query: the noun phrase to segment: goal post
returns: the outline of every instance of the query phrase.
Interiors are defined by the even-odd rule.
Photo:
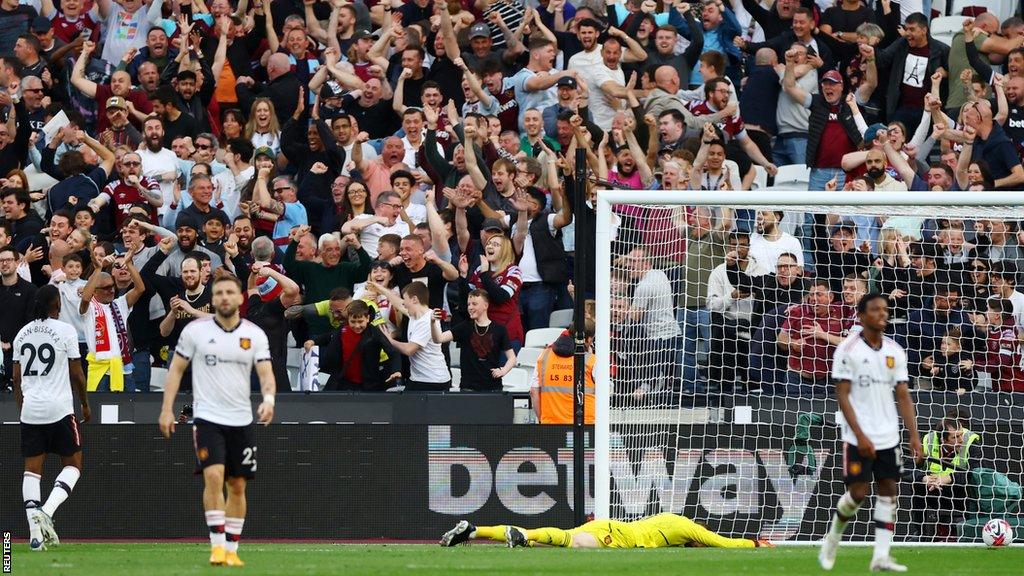
[[[649,218],[662,219],[663,228],[673,229],[698,206],[714,213],[742,214],[743,226],[755,229],[758,211],[781,211],[801,248],[812,258],[828,256],[813,253],[829,243],[830,230],[846,227],[849,218],[912,219],[966,224],[969,237],[975,220],[1010,222],[1024,221],[1024,194],[1015,192],[883,192],[601,190],[596,200],[596,298],[594,472],[594,517],[630,520],[656,512],[685,513],[725,534],[787,540],[818,540],[825,531],[829,512],[842,492],[841,415],[831,395],[789,396],[745,382],[727,390],[686,380],[705,378],[709,367],[724,374],[748,372],[751,359],[701,350],[688,360],[682,348],[698,346],[682,324],[672,350],[650,350],[641,325],[628,333],[613,317],[613,305],[630,307],[616,263],[635,247],[673,263],[671,316],[679,314],[687,280],[684,258],[675,252],[685,249],[685,239],[672,241],[647,229]],[[964,407],[984,438],[986,464],[1012,484],[1022,484],[1024,453],[1024,394],[1000,392],[998,378],[979,373],[974,392],[915,391],[915,398],[927,398],[918,415],[921,435],[933,430],[948,408]],[[989,493],[987,503],[960,502],[978,517],[997,514],[1008,517],[1015,528],[1024,524],[1017,504],[1001,503]],[[628,372],[612,360],[634,354],[649,360]],[[960,525],[950,537],[971,541],[981,536]],[[905,515],[911,499],[906,481],[901,484],[901,514]],[[875,260],[877,237],[868,248],[857,247]],[[861,535],[870,515],[861,510]],[[702,332],[696,338],[705,346],[712,344]],[[778,368],[786,377],[788,359]]]

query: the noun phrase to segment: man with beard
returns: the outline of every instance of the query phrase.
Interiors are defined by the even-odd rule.
[[[333,234],[325,234],[320,237],[318,245],[321,263],[297,260],[298,240],[310,231],[308,226],[299,226],[291,231],[290,240],[284,258],[284,268],[288,275],[305,288],[305,301],[312,302],[327,300],[334,289],[340,286],[352,292],[356,283],[364,282],[370,270],[372,259],[364,248],[355,234],[343,231],[341,240]],[[330,326],[321,319],[310,323],[310,334],[320,334],[326,332]],[[359,259],[358,263],[341,261],[342,249],[354,248]]]
[[[143,126],[143,132],[145,147],[138,152],[142,162],[142,174],[160,183],[163,200],[163,204],[158,211],[160,217],[166,214],[174,201],[173,185],[179,176],[178,160],[173,151],[163,147],[164,131],[163,121],[158,117],[147,118]]]
[[[168,358],[173,354],[175,345],[179,341],[182,330],[193,320],[210,316],[213,312],[211,304],[212,294],[209,284],[203,282],[202,264],[194,254],[182,260],[179,272],[181,278],[172,278],[153,273],[153,269],[149,264],[141,271],[147,283],[152,282],[163,303],[166,314],[159,324],[159,334],[168,344]],[[161,254],[166,255],[174,246],[174,236],[161,239],[158,252],[151,261],[159,259]],[[191,380],[190,375],[183,384],[190,388]]]
[[[30,282],[20,277],[17,271],[21,255],[10,245],[0,248],[0,308],[6,312],[0,316],[0,348],[3,352],[3,373],[1,377],[5,388],[9,387],[12,373],[12,343],[19,330],[29,322],[37,288]],[[5,202],[9,197],[5,197]]]
[[[352,158],[352,149],[357,145],[361,147],[362,158],[369,160],[375,159],[378,155],[377,151],[366,141],[357,142],[357,137],[360,133],[361,127],[350,113],[343,113],[331,120],[330,127],[340,148],[341,147],[345,154],[344,158]],[[341,176],[349,176],[349,170],[343,167],[340,173]]]
[[[120,145],[125,145],[134,150],[138,148],[143,139],[141,134],[129,121],[127,103],[125,99],[119,96],[111,96],[106,103],[106,114],[109,126],[99,134],[98,140],[108,148],[113,149]]]
[[[192,215],[181,213],[176,220],[176,234],[166,234],[166,236],[175,238],[176,249],[172,250],[175,246],[171,245],[163,258],[159,253],[155,253],[147,266],[155,259],[159,259],[159,264],[154,264],[156,273],[166,276],[176,276],[183,260],[194,253],[201,253],[209,260],[212,269],[219,268],[223,263],[221,258],[212,252],[198,245],[198,225]],[[163,229],[148,223],[139,221],[138,225],[150,231],[157,232],[163,234]]]
[[[163,143],[166,148],[178,137],[192,137],[199,132],[197,120],[190,115],[181,111],[178,107],[177,99],[172,89],[167,85],[157,90],[151,99],[154,114],[163,120],[165,133]]]
[[[573,217],[570,203],[566,200],[563,187],[556,187],[551,193],[559,198],[560,212],[553,213],[545,209],[547,202],[546,194],[534,186],[528,186],[526,190],[527,197],[514,215],[506,216],[506,222],[513,231],[513,242],[517,253],[522,255],[519,265],[523,278],[520,302],[524,331],[547,327],[560,285],[568,280],[566,255],[561,240],[561,230],[571,222]]]
[[[135,111],[144,115],[152,112],[152,107],[145,93],[141,90],[132,88],[130,75],[124,71],[115,71],[111,76],[111,81],[109,85],[96,83],[85,76],[85,70],[96,44],[87,40],[83,45],[81,53],[75,63],[71,76],[71,84],[87,98],[94,98],[97,103],[97,112],[98,118],[96,130],[100,133],[109,127],[109,123],[106,113],[106,103],[111,96],[120,96],[130,103],[129,111]]]
[[[736,160],[737,158],[752,161],[765,168],[770,175],[774,176],[777,170],[776,166],[767,159],[747,133],[739,111],[716,125],[721,129],[729,144],[730,158]],[[704,85],[705,101],[690,104],[690,111],[696,117],[712,114],[725,109],[730,103],[731,91],[728,81],[724,78],[720,77],[707,80]],[[741,174],[746,174],[749,168],[744,166],[745,162],[739,162]]]
[[[22,74],[23,79],[29,76],[31,76],[41,79],[45,77],[51,77],[47,64],[41,57],[41,46],[38,39],[33,35],[26,33],[19,37],[14,47],[14,55],[24,68]]]
[[[255,260],[247,280],[247,301],[246,318],[264,330],[268,337],[276,382],[289,383],[287,368],[288,352],[288,323],[285,317],[285,309],[301,301],[300,287],[296,282],[284,274],[280,266],[269,263],[276,251],[272,242],[266,236],[253,240],[252,251]],[[283,391],[291,391],[290,387],[284,386]]]
[[[775,264],[781,254],[787,253],[794,254],[798,264],[803,267],[804,261],[801,243],[794,237],[781,229],[780,224],[783,217],[783,211],[771,211],[765,210],[758,213],[756,221],[756,233],[751,234],[750,249],[750,255],[763,265],[768,273],[776,273]]]
[[[983,331],[976,331],[969,313],[960,306],[960,287],[954,284],[936,286],[934,296],[930,299],[929,306],[909,311],[907,326],[907,341],[908,367],[911,375],[916,378],[930,379],[932,368],[941,364],[940,359],[941,341],[951,328],[957,328],[962,336],[963,350],[969,354],[975,352],[975,345],[984,341]]]
[[[149,62],[144,62],[138,66],[137,81],[138,87],[142,89],[147,95],[153,95],[160,86],[161,80],[160,73],[156,64]]]
[[[145,284],[130,258],[117,259],[114,255],[108,255],[102,260],[93,260],[93,272],[82,292],[82,297],[78,312],[86,318],[86,333],[89,350],[88,356],[87,390],[91,392],[100,391],[125,392],[125,375],[131,373],[133,347],[128,329],[128,317],[133,307],[145,292]],[[115,282],[109,271],[114,264],[126,267],[131,277],[132,288],[122,296],[115,298],[116,290]]]
[[[222,68],[222,59],[214,60],[212,70],[206,67],[204,62],[200,61],[201,68],[200,72],[204,75],[200,89],[198,74],[191,70],[183,70],[177,73],[174,85],[175,106],[196,121],[197,131],[207,131],[211,129],[207,109],[210,105],[216,86],[216,80],[215,76]]]
[[[240,280],[246,283],[250,272],[250,266],[254,260],[251,250],[251,245],[255,237],[252,221],[248,215],[243,214],[236,217],[232,223],[231,232],[225,245],[225,251],[232,262]]]
[[[890,176],[886,170],[887,164],[887,159],[884,151],[876,148],[871,148],[867,153],[867,159],[865,163],[866,169],[866,175],[874,182],[874,191],[907,191],[907,185],[903,182],[897,181]]]
[[[116,229],[121,231],[133,206],[145,206],[150,214],[151,223],[156,224],[156,209],[163,205],[163,196],[158,182],[142,175],[142,162],[140,154],[136,152],[130,152],[123,155],[117,166],[117,172],[120,178],[106,185],[98,196],[89,202],[89,207],[97,214],[107,205],[111,204]]]

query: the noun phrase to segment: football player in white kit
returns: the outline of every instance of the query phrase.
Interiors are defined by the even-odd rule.
[[[91,415],[86,390],[86,380],[81,366],[77,332],[73,326],[59,320],[61,298],[56,286],[48,285],[37,290],[32,320],[19,331],[13,342],[13,384],[16,400],[21,412],[21,444],[25,465],[22,490],[30,529],[30,550],[38,551],[60,543],[51,521],[55,511],[69,496],[81,474],[82,464],[82,442],[75,415],[72,388],[77,392],[82,411],[82,422],[87,422]],[[45,503],[41,503],[40,481],[47,452],[60,455],[62,468]]]
[[[256,368],[263,399],[257,410],[260,423],[266,425],[273,419],[276,388],[267,336],[257,325],[238,316],[244,293],[241,282],[229,273],[214,279],[212,302],[216,314],[188,323],[175,347],[174,357],[168,371],[159,423],[163,435],[169,439],[174,430],[176,418],[171,410],[186,366],[192,362],[193,400],[193,440],[197,463],[197,472],[202,471],[205,486],[203,499],[206,521],[210,531],[212,565],[244,566],[237,553],[246,510],[245,491],[247,480],[254,478],[257,460],[250,391],[251,369]],[[225,501],[225,482],[228,494]]]
[[[895,562],[890,555],[898,493],[898,483],[902,469],[900,446],[901,440],[897,410],[908,430],[914,460],[921,461],[922,453],[913,402],[909,394],[906,354],[900,345],[884,335],[889,315],[887,297],[876,292],[862,297],[856,307],[862,329],[846,338],[834,351],[832,374],[836,387],[836,395],[843,416],[842,437],[844,444],[844,480],[848,490],[840,499],[819,553],[819,564],[826,570],[832,569],[843,532],[869,494],[872,478],[877,489],[874,511],[875,537],[873,557],[870,566],[872,571],[905,572],[908,568]]]

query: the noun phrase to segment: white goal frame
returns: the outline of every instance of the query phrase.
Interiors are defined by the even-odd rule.
[[[604,519],[610,516],[610,361],[610,282],[612,230],[612,206],[616,204],[697,206],[800,206],[817,205],[822,207],[833,206],[953,207],[962,206],[1024,207],[1024,192],[912,192],[784,191],[767,189],[756,191],[657,190],[601,190],[597,192],[596,213],[596,283],[594,290],[596,299],[595,378],[594,481],[594,519]]]

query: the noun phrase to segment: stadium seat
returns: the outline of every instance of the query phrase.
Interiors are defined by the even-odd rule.
[[[933,0],[932,5],[932,11],[933,17],[931,20],[931,24],[930,29],[934,29],[934,24],[937,19],[946,16],[949,8],[947,0]]]
[[[529,371],[519,368],[513,368],[509,373],[505,375],[502,381],[502,387],[504,392],[529,392],[529,387],[530,375]]]
[[[1002,21],[1011,16],[1014,8],[1014,3],[1009,0],[953,0],[951,13],[955,16],[960,16],[967,8],[984,8],[984,10],[968,11],[968,15],[983,11],[990,12],[996,16]]]
[[[450,391],[455,392],[460,391],[461,377],[461,369],[457,368],[451,368],[451,374],[452,378]]]
[[[804,165],[786,165],[778,167],[774,183],[773,188],[779,190],[806,190],[809,180],[810,168]]]
[[[956,16],[943,16],[932,20],[930,30],[933,37],[947,45],[951,44],[953,36],[958,32],[962,30],[963,22],[967,18],[956,14]]]
[[[517,365],[520,366],[532,369],[536,366],[536,362],[543,351],[543,348],[524,347],[519,352],[517,356]]]
[[[763,167],[758,165],[754,165],[755,173],[755,177],[750,190],[764,190],[768,188],[768,175],[767,170]]]
[[[461,367],[461,349],[458,347],[453,345],[449,347],[450,361],[450,366],[455,367]]]
[[[287,364],[286,364],[288,368],[297,368],[301,367],[302,363],[302,357],[305,349],[299,348],[289,348],[287,354]]]
[[[556,310],[551,313],[549,321],[549,326],[553,328],[568,328],[572,322],[574,314],[574,310],[570,309],[565,309],[563,310]]]
[[[158,367],[151,368],[150,385],[150,392],[163,392],[165,385],[165,381],[167,374],[167,369]]]
[[[294,335],[290,330],[287,335],[287,347],[292,348],[298,347],[298,345],[294,337]]]
[[[543,348],[551,344],[565,331],[561,328],[537,328],[526,333],[524,347]]]

